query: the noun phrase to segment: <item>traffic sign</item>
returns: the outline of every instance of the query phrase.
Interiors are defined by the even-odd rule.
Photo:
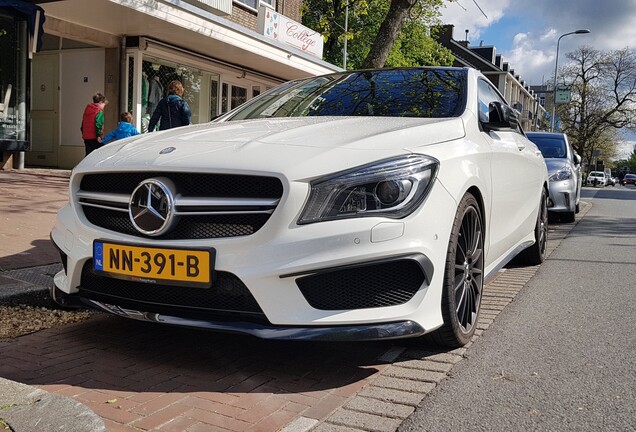
[[[562,104],[571,102],[571,87],[569,86],[562,85],[556,87],[555,96],[555,103],[558,104]]]

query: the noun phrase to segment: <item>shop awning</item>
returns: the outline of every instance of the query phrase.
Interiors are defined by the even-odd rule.
[[[15,15],[23,17],[27,19],[29,32],[33,41],[35,40],[34,51],[36,52],[40,50],[42,43],[42,36],[44,32],[43,27],[45,20],[44,10],[41,7],[31,3],[17,0],[0,0],[0,9],[10,10]]]

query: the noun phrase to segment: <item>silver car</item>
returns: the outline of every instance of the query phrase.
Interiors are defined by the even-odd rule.
[[[575,214],[579,212],[580,194],[582,182],[581,167],[581,157],[573,149],[569,143],[566,134],[560,133],[538,132],[526,132],[527,137],[536,144],[542,153],[547,166],[549,178],[549,211],[560,215],[563,222],[574,222]]]

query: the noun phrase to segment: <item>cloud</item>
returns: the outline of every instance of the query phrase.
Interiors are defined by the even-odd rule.
[[[472,40],[478,40],[482,30],[497,22],[504,16],[504,12],[510,4],[511,0],[490,0],[487,2],[474,2],[470,0],[451,0],[442,11],[442,22],[446,24],[453,24],[457,33],[461,32],[461,35],[457,34],[453,37],[458,40],[465,40],[465,29],[469,30],[469,38]]]
[[[531,84],[539,84],[552,78],[554,73],[557,40],[561,35],[579,29],[589,29],[592,33],[584,35],[574,35],[562,38],[559,48],[559,65],[566,61],[565,54],[582,45],[588,45],[600,50],[606,51],[628,47],[636,50],[636,0],[476,0],[489,18],[483,16],[473,0],[462,0],[450,3],[443,9],[442,22],[455,25],[455,39],[464,39],[463,29],[469,29],[469,39],[474,42],[483,38],[487,45],[495,45],[498,52],[525,81]],[[496,41],[500,41],[504,46],[496,46]]]

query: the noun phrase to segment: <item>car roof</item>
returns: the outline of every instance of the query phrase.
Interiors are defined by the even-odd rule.
[[[557,137],[566,137],[566,134],[562,133],[553,132],[533,131],[527,131],[526,134],[528,136],[536,136]]]

